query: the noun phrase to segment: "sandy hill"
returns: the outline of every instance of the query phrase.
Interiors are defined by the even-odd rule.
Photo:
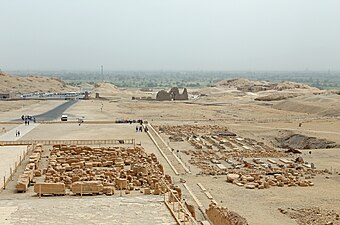
[[[51,77],[37,76],[19,77],[10,75],[2,72],[0,72],[0,92],[3,93],[11,92],[18,93],[41,92],[59,92],[78,91],[78,88],[66,84],[62,80],[55,78]]]
[[[94,85],[94,90],[93,88],[92,93],[99,93],[101,97],[102,96],[108,96],[116,94],[121,92],[116,86],[110,83],[98,83]]]
[[[309,86],[305,84],[298,83],[285,81],[278,83],[274,83],[267,81],[259,81],[244,79],[232,79],[230,80],[223,80],[216,83],[216,87],[236,88],[237,90],[249,92],[255,92],[271,90],[275,90],[279,91],[288,90],[298,89],[309,90],[315,90],[315,91],[319,90],[319,89]]]
[[[312,114],[316,114],[322,116],[329,116],[334,117],[332,116],[339,117],[340,115],[340,104],[339,106],[340,99],[340,95],[305,95],[307,96],[302,96],[282,101],[272,106],[273,108],[281,110],[298,112]]]

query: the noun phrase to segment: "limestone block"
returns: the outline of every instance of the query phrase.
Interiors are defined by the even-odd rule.
[[[93,163],[89,162],[85,163],[85,168],[87,168],[91,169],[93,167]]]
[[[76,194],[80,194],[81,192],[84,194],[91,194],[95,193],[98,194],[103,191],[103,186],[101,182],[99,181],[80,181],[72,183],[71,188],[72,192]]]
[[[26,178],[22,177],[20,177],[16,185],[16,188],[18,192],[26,192],[28,188],[29,182],[30,181]]]
[[[29,182],[33,180],[34,175],[34,171],[32,170],[25,170],[22,176],[26,176],[28,178]]]
[[[114,193],[114,187],[110,186],[104,186],[103,189],[103,193],[107,195],[113,195]]]
[[[233,181],[238,179],[239,177],[239,175],[237,174],[228,174],[227,177],[227,182],[228,182],[232,183]]]
[[[38,194],[40,193],[43,194],[60,194],[64,195],[65,193],[65,184],[63,183],[36,183],[34,186],[34,192]]]
[[[255,189],[255,185],[253,184],[246,184],[245,187],[247,189]]]
[[[116,184],[116,188],[119,190],[124,189],[122,190],[127,189],[127,183],[128,183],[126,178],[117,178],[115,181]]]
[[[42,170],[35,170],[34,173],[35,178],[36,177],[40,177],[42,174]]]

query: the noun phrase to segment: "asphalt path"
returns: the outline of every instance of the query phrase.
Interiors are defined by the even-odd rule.
[[[74,104],[78,102],[78,100],[70,100],[44,113],[36,115],[30,115],[36,118],[36,122],[43,121],[50,121],[58,119],[60,119],[61,115],[70,107]],[[14,121],[21,121],[21,119],[18,119]]]

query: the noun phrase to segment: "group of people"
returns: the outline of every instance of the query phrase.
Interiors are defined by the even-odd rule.
[[[143,132],[144,129],[144,132],[148,132],[148,127],[147,126],[143,127],[142,125],[140,126],[136,126],[136,132]]]
[[[114,122],[119,123],[129,123],[130,124],[135,123],[139,123],[141,126],[143,124],[143,120],[139,119],[137,120],[117,120]]]
[[[36,118],[32,116],[26,115],[28,116],[22,115],[21,118],[24,122],[25,120],[25,125],[29,125],[30,121],[33,121],[35,123],[36,122]]]
[[[19,137],[21,135],[20,131],[16,130],[16,137]]]

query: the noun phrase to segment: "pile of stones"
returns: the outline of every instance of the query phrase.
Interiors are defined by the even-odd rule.
[[[213,204],[210,204],[208,209],[206,209],[206,213],[211,222],[215,225],[248,225],[248,223],[246,219],[235,212],[231,211],[227,208],[223,207],[220,207],[212,203]]]
[[[318,225],[322,224],[329,225],[340,225],[340,213],[333,210],[327,210],[316,207],[315,208],[311,208],[293,209],[294,208],[283,209],[279,208],[278,210],[282,213],[288,216],[299,224],[302,225],[306,224],[313,225]]]
[[[159,131],[168,135],[185,134],[188,136],[192,135],[193,134],[203,134],[215,132],[224,132],[228,130],[226,127],[224,127],[216,125],[180,125],[174,126],[166,125],[162,125],[157,127]]]
[[[258,170],[244,168],[239,170],[230,170],[226,177],[227,182],[235,184],[240,187],[244,187],[248,189],[264,189],[272,187],[309,187],[314,186],[312,179],[316,176],[322,174],[322,175],[330,173],[328,170],[304,169],[297,170],[293,168],[281,168],[271,169],[265,168]]]
[[[45,179],[45,183],[61,183],[65,184],[66,189],[70,189],[72,192],[79,193],[82,187],[88,186],[90,190],[96,190],[95,193],[113,194],[114,190],[125,190],[126,195],[134,190],[139,191],[143,188],[145,194],[160,194],[167,191],[166,185],[171,185],[171,177],[164,174],[163,166],[159,162],[154,154],[148,155],[142,147],[128,148],[119,147],[97,148],[60,145],[54,145],[50,155],[48,167],[44,169]],[[159,180],[164,180],[166,183],[160,183]]]
[[[29,156],[29,163],[27,164],[25,169],[22,175],[19,176],[16,186],[16,190],[19,192],[26,192],[28,188],[30,183],[32,182],[34,177],[37,176],[35,177],[41,176],[41,172],[42,173],[40,169],[38,169],[38,165],[41,158],[42,150],[42,145],[39,144],[34,147],[33,153]]]

